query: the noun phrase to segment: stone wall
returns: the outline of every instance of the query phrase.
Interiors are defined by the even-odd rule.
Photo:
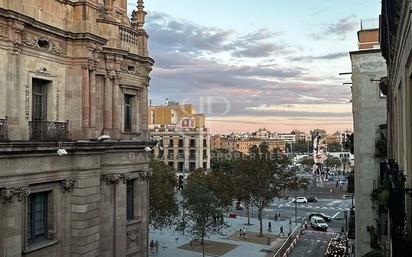
[[[10,200],[0,196],[0,257],[36,256],[40,257],[87,256],[127,256],[146,256],[148,227],[148,179],[150,173],[147,153],[143,151],[144,145],[105,143],[97,147],[93,144],[79,143],[72,143],[63,145],[70,153],[65,156],[57,156],[55,152],[57,145],[53,144],[43,145],[31,143],[13,144],[13,151],[6,149],[4,145],[0,146],[0,189],[2,193],[9,189],[15,189],[15,193]],[[29,245],[26,238],[27,228],[27,196],[18,194],[20,188],[28,188],[30,193],[49,191],[49,198],[48,227],[47,240],[39,244]],[[134,204],[135,214],[133,220],[126,220],[126,180],[135,180],[135,200]],[[5,150],[11,151],[5,154]]]
[[[356,222],[356,228],[355,232],[356,242],[356,256],[362,256],[370,251],[370,235],[367,230],[367,226],[372,226],[377,227],[375,220],[377,218],[372,206],[371,195],[373,188],[378,182],[380,159],[376,157],[375,150],[376,141],[379,135],[379,125],[386,123],[386,98],[380,95],[379,82],[374,81],[386,76],[386,67],[384,59],[382,58],[380,50],[364,50],[351,53],[352,65],[352,99],[354,126],[354,164],[355,182]]]

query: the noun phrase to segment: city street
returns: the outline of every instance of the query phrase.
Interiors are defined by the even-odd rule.
[[[297,203],[297,216],[298,220],[300,220],[308,215],[313,212],[319,213],[323,213],[332,217],[334,217],[334,221],[331,224],[330,231],[335,232],[339,232],[345,221],[344,218],[343,211],[350,209],[351,205],[351,199],[319,199],[317,203]],[[275,220],[275,213],[280,213],[280,219],[283,220],[290,219],[295,220],[295,204],[290,200],[277,200],[272,203],[270,207],[264,209],[263,216],[264,219]],[[257,218],[257,208],[252,206],[250,209],[250,216]],[[247,216],[246,210],[233,210],[233,212],[240,216]]]
[[[328,232],[323,232],[310,230],[306,230],[303,234],[293,250],[290,257],[323,257],[332,234]]]

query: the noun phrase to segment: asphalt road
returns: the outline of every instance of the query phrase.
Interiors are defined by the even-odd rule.
[[[307,230],[303,234],[293,250],[289,257],[323,257],[325,252],[326,252],[327,246],[331,237],[331,234],[327,232],[321,232],[317,231]]]
[[[304,203],[296,204],[296,207],[298,220],[302,220],[302,218],[307,217],[311,212],[323,213],[332,217],[336,218],[332,225],[338,227],[340,232],[341,227],[344,223],[343,217],[343,211],[350,209],[351,205],[351,199],[319,199],[318,203]],[[280,213],[280,218],[283,220],[289,219],[295,220],[295,204],[291,202],[292,198],[288,200],[277,200],[273,202],[270,206],[264,209],[263,216],[264,219],[275,220],[275,213]],[[252,206],[250,209],[250,216],[256,218],[257,216],[257,208]],[[242,216],[247,216],[246,210],[233,210],[237,215]]]
[[[313,230],[310,226],[309,220],[308,222],[308,230],[306,230],[292,252],[291,257],[323,257],[331,237],[341,232],[342,227],[345,227],[345,223],[343,211],[350,209],[352,203],[350,199],[341,199],[321,199],[316,203],[304,203],[296,204],[298,220],[301,220],[306,217],[312,212],[323,213],[335,218],[329,223],[328,222],[329,227],[327,232]],[[291,198],[288,200],[275,200],[268,208],[264,209],[263,218],[274,221],[275,213],[280,213],[280,217],[282,220],[295,219],[295,204],[291,202]],[[250,207],[251,217],[257,217],[257,207]],[[246,216],[246,210],[241,211],[233,211],[242,216]]]

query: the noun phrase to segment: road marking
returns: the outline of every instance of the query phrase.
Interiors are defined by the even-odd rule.
[[[327,204],[328,206],[332,206],[338,204],[342,202],[342,200],[337,200],[333,201]]]

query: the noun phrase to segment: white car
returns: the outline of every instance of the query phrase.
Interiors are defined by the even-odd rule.
[[[298,197],[296,198],[291,202],[294,203],[296,202],[297,203],[307,203],[308,201],[306,197]]]
[[[328,227],[328,225],[325,221],[325,220],[317,216],[313,216],[310,220],[311,227],[315,229],[320,230],[327,231]]]

